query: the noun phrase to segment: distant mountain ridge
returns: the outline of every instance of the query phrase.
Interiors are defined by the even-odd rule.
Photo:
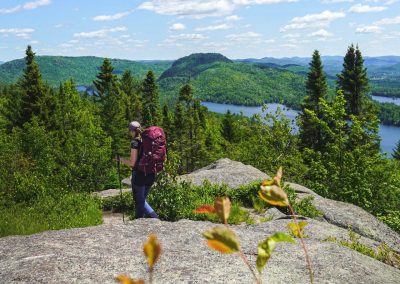
[[[251,58],[247,59],[231,60],[219,53],[196,53],[181,58],[175,61],[161,60],[143,60],[135,61],[119,59],[111,59],[115,74],[120,74],[126,70],[130,70],[136,78],[143,79],[148,70],[153,70],[159,81],[161,90],[167,93],[176,92],[180,86],[189,81],[194,85],[200,98],[218,102],[243,103],[249,105],[259,105],[265,102],[284,100],[288,97],[293,97],[295,93],[300,95],[299,91],[304,90],[304,86],[295,85],[296,83],[303,84],[304,78],[308,71],[309,57],[294,57],[278,58],[266,57],[259,59]],[[37,60],[41,70],[44,80],[54,87],[58,86],[60,82],[72,78],[77,85],[90,86],[95,78],[103,61],[103,58],[91,56],[77,57],[51,56],[37,56]],[[377,57],[365,57],[365,65],[368,70],[373,93],[379,95],[400,96],[400,56],[381,56]],[[25,64],[24,59],[19,59],[0,64],[0,83],[14,83],[22,74]],[[322,60],[328,79],[328,84],[333,88],[335,84],[336,74],[342,70],[343,56],[323,56]],[[245,98],[240,100],[232,99],[229,91],[238,97],[240,91]],[[293,82],[288,80],[285,76],[296,78]],[[234,82],[231,88],[226,80]]]
[[[100,69],[104,58],[91,56],[77,57],[53,56],[37,56],[36,58],[38,63],[44,80],[53,86],[58,86],[61,81],[73,79],[77,85],[92,85],[92,83]],[[110,59],[113,66],[115,74],[121,74],[126,70],[130,70],[136,78],[142,79],[149,70],[153,70],[153,71],[157,77],[172,64],[172,61],[135,61],[120,59]],[[0,82],[7,83],[15,83],[22,74],[25,67],[25,63],[24,59],[18,59],[3,63],[0,66]]]

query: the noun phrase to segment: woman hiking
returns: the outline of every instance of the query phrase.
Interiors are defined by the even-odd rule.
[[[158,218],[158,216],[155,212],[147,202],[146,199],[156,178],[156,171],[152,172],[153,171],[144,172],[139,169],[139,162],[143,155],[143,150],[142,131],[140,123],[136,121],[129,122],[129,133],[132,138],[131,143],[131,154],[129,159],[120,158],[120,161],[124,164],[132,168],[132,191],[134,198],[136,210],[136,218]]]

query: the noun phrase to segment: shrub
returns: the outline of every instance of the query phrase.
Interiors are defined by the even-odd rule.
[[[94,226],[102,223],[102,214],[99,200],[85,193],[77,194],[61,194],[57,196],[46,195],[32,204],[20,203],[0,207],[0,237],[11,235],[26,235],[48,230],[54,230],[78,227]]]

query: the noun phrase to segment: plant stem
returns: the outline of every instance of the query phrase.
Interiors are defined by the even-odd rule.
[[[247,265],[255,279],[257,284],[262,284],[261,279],[262,278],[258,278],[252,267],[250,265],[246,257],[241,249],[239,250],[240,254],[240,255],[244,263]]]
[[[295,222],[297,226],[298,227],[300,240],[304,251],[308,268],[310,276],[310,283],[313,284],[314,282],[314,278],[311,263],[307,250],[305,243],[302,236],[303,236],[303,234],[302,230],[299,225],[294,211],[291,205],[289,203],[288,207],[289,207]]]
[[[153,282],[153,268],[150,268],[149,271],[149,283],[152,284]]]

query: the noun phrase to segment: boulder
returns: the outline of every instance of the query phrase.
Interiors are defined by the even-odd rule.
[[[197,170],[189,174],[183,175],[178,178],[181,180],[188,181],[193,183],[195,185],[202,185],[203,181],[206,180],[213,184],[225,184],[231,188],[236,188],[242,185],[245,185],[252,182],[260,180],[271,179],[268,175],[255,168],[251,166],[242,164],[242,163],[225,158],[218,160],[214,163],[206,167]]]
[[[155,268],[154,283],[254,283],[252,276],[238,254],[223,255],[207,247],[206,241],[202,236],[202,232],[217,225],[209,222],[199,222],[183,220],[174,223],[148,219],[141,219],[121,224],[110,224],[93,227],[45,232],[28,236],[13,236],[0,238],[0,283],[115,283],[113,277],[124,273],[136,279],[141,278],[147,279],[146,259],[143,255],[143,245],[149,234],[154,233],[158,236],[162,247],[162,254]],[[347,233],[345,229],[326,223],[310,220],[305,232],[309,237],[305,239],[315,275],[315,283],[400,283],[400,270],[332,242],[323,241],[329,236],[345,237]],[[297,244],[282,243],[278,244],[262,275],[263,283],[310,283],[303,251],[297,241]],[[241,248],[254,269],[258,243],[277,231],[286,231],[287,224],[291,220],[276,220],[252,225],[231,226],[241,240]]]
[[[358,234],[376,241],[380,243],[384,242],[397,251],[400,251],[400,238],[398,234],[381,221],[363,209],[352,204],[333,200],[321,197],[311,190],[300,185],[292,183],[288,183],[295,191],[298,195],[299,199],[309,196],[314,196],[314,200],[312,202],[315,207],[323,213],[323,218],[331,224],[344,228],[349,228]]]
[[[105,190],[96,192],[93,192],[92,195],[102,198],[112,197],[115,196],[119,196],[120,194],[120,189],[109,189]],[[122,188],[122,193],[130,192],[133,191],[129,188],[124,188],[123,190]]]

